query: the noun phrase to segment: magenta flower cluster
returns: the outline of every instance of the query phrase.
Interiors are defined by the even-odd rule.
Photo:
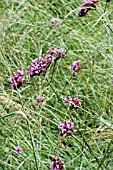
[[[51,26],[56,26],[60,24],[60,20],[57,18],[53,18],[50,20]]]
[[[44,101],[44,97],[38,96],[37,97],[37,98],[35,102],[34,102],[36,105],[39,104],[39,103]]]
[[[37,75],[39,76],[42,72],[46,72],[46,70],[50,63],[53,61],[53,62],[59,60],[57,59],[64,58],[65,56],[65,51],[64,53],[63,49],[52,48],[53,49],[49,49],[47,52],[47,56],[44,58],[40,57],[42,58],[37,58],[31,62],[31,63],[28,67],[27,73],[29,73],[27,74],[31,76],[29,77],[33,77],[33,76]],[[23,84],[24,79],[23,78],[23,71],[17,70],[19,71],[15,72],[13,77],[10,77],[10,85],[13,90],[17,88],[20,89],[20,88]]]
[[[10,77],[10,81],[9,79],[10,83],[10,86],[13,90],[17,88],[20,89],[20,88],[23,84],[24,81],[23,76],[23,71],[17,70],[19,71],[15,72],[13,77]]]
[[[18,153],[23,149],[19,146],[16,146],[13,151],[14,152]]]
[[[96,8],[96,7],[98,0],[85,0],[80,6],[81,9],[80,10],[77,15],[77,17],[82,17],[86,15],[91,9]]]
[[[64,136],[62,135],[67,136],[72,135],[72,131],[73,133],[75,131],[74,127],[74,123],[69,120],[67,120],[63,123],[60,123],[58,126],[59,131],[60,129],[60,136]]]
[[[79,61],[74,61],[71,66],[70,66],[72,70],[76,70],[80,69],[80,61],[78,60]]]
[[[64,167],[64,162],[60,162],[60,159],[57,157],[53,157],[52,159],[52,163],[50,165],[50,170],[62,170]]]
[[[75,61],[71,64],[70,69],[72,70],[71,74],[75,77],[78,78],[78,76],[77,72],[74,71],[78,71],[80,68],[80,60],[77,61]]]
[[[50,49],[46,52],[53,56],[54,56],[55,59],[55,55],[56,56],[60,58],[64,58],[65,56],[65,51],[64,53],[63,49],[51,48],[53,49]]]
[[[40,75],[42,72],[46,71],[46,66],[47,68],[48,62],[49,64],[52,59],[52,55],[48,55],[47,57],[43,58],[37,58],[34,60],[32,62],[28,67],[28,74],[32,77],[36,75]]]
[[[77,97],[73,99],[71,97],[68,97],[64,98],[63,102],[66,106],[67,105],[72,109],[78,107],[82,106],[81,105],[82,100],[78,99]]]
[[[47,67],[51,61],[56,59],[57,56],[59,60],[59,58],[64,58],[65,54],[62,49],[53,48],[53,49],[50,50],[50,49],[46,52],[50,55],[46,55],[48,56],[44,58],[37,58],[34,60],[32,62],[28,67],[28,74],[32,77],[36,75],[40,75],[41,73],[46,71]]]

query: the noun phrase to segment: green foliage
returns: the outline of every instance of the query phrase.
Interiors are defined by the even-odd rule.
[[[0,80],[1,84],[0,101],[0,144],[0,170],[30,170],[35,169],[44,170],[49,169],[52,157],[56,154],[65,164],[65,170],[95,170],[99,169],[106,170],[113,170],[113,129],[112,125],[113,115],[113,96],[113,85],[109,83],[113,78],[113,26],[112,22],[113,4],[112,0],[106,5],[105,0],[98,2],[96,10],[91,10],[89,14],[84,17],[78,18],[75,17],[78,12],[81,1],[55,0],[2,0],[0,3],[0,33],[1,31],[0,39],[1,43],[0,52]],[[55,64],[49,66],[46,73],[39,76],[29,77],[27,73],[27,68],[34,59],[40,57],[45,56],[48,49],[53,47],[65,49],[66,53],[66,57],[57,61]],[[24,84],[19,91],[10,89],[9,79],[16,70],[24,70]],[[72,136],[66,137],[57,136],[59,133],[58,124],[69,119],[74,122],[76,131]],[[75,109],[71,109],[67,106],[63,104],[63,99],[68,96],[81,98],[82,102],[82,106]],[[70,66],[73,62],[80,59],[80,68],[77,79],[71,75]],[[44,102],[38,105],[34,105],[37,95],[46,97]],[[52,27],[50,21],[53,18],[60,18],[60,25]],[[19,145],[23,150],[19,153],[12,152],[13,148]]]

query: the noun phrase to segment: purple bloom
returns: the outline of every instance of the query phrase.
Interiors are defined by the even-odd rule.
[[[86,15],[89,11],[89,8],[85,8],[87,9],[80,9],[79,13],[75,16],[77,17],[82,17]]]
[[[65,51],[64,53],[63,49],[51,48],[53,49],[50,49],[46,52],[49,53],[51,55],[55,56],[53,57],[57,56],[63,58],[65,57]]]
[[[77,70],[80,69],[80,61],[78,60],[79,61],[74,61],[72,65],[69,67],[73,70]]]
[[[18,153],[23,149],[19,146],[16,146],[13,151],[14,152]]]
[[[77,98],[72,99],[71,97],[68,97],[64,99],[63,102],[66,106],[67,105],[72,109],[78,107],[82,106],[81,105],[82,100],[81,100]]]
[[[95,8],[96,8],[96,7],[98,0],[85,0],[80,6],[81,8],[77,15],[77,17],[82,17],[86,15],[92,8],[92,7]],[[85,7],[86,7],[86,8],[85,9]]]
[[[58,128],[60,131],[60,135],[63,136],[63,135],[66,136],[73,135],[71,134],[75,131],[74,127],[74,123],[69,120],[65,121],[64,123],[60,123],[58,126]]]
[[[64,167],[64,162],[60,162],[60,159],[57,157],[53,157],[52,159],[52,163],[50,165],[50,170],[62,170]]]
[[[42,58],[37,58],[34,60],[32,62],[28,67],[28,74],[32,77],[36,75],[40,75],[43,71],[44,73],[48,65],[52,60],[53,56],[51,55],[46,56],[48,57]]]
[[[56,26],[59,25],[60,21],[58,18],[54,18],[50,20],[52,26]]]
[[[83,7],[90,7],[88,6],[93,7],[95,8],[97,4],[98,0],[88,0],[84,1],[80,6]]]
[[[20,86],[24,85],[23,84],[24,79],[23,78],[23,71],[18,70],[18,71],[14,73],[14,77],[10,77],[10,86],[13,90],[17,88],[20,89]]]
[[[72,77],[78,78],[78,74],[73,72],[70,73],[74,76]]]
[[[35,105],[39,104],[39,103],[44,101],[44,97],[37,96],[37,100],[33,103],[37,104]]]

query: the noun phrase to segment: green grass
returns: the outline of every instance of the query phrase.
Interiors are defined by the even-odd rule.
[[[77,19],[75,16],[79,10],[81,1],[67,0],[51,1],[53,0],[1,0],[0,3],[0,54],[0,80],[1,84],[0,101],[0,170],[35,170],[33,169],[44,170],[49,169],[52,157],[56,155],[65,163],[65,170],[113,170],[113,113],[113,85],[109,83],[113,78],[113,23],[112,19],[113,9],[113,3],[111,0],[105,9],[106,4],[104,0],[100,1],[97,6],[97,10],[90,11],[89,15]],[[56,64],[49,67],[46,74],[30,78],[27,73],[27,68],[30,64],[32,60],[41,56],[45,55],[47,50],[54,47],[66,50],[66,57],[59,60]],[[56,136],[59,132],[57,127],[59,123],[69,119],[74,122],[76,131],[72,136],[64,138]],[[10,89],[9,79],[16,70],[24,70],[24,84],[19,91]],[[81,107],[74,109],[70,109],[63,103],[63,99],[68,96],[80,98],[83,101]],[[78,79],[72,77],[69,67],[75,60],[80,60],[80,69],[78,73]],[[35,107],[34,103],[37,95],[46,97],[44,102]],[[55,27],[51,27],[50,20],[53,18],[60,18],[60,24]],[[18,145],[22,147],[22,151],[17,154],[11,151]]]

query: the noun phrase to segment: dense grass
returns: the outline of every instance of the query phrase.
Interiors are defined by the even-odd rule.
[[[113,85],[110,83],[113,78],[113,22],[112,18],[113,14],[113,2],[106,4],[104,0],[99,1],[96,10],[92,10],[87,16],[80,18],[74,17],[78,12],[81,1],[67,0],[60,0],[56,1],[48,0],[0,0],[0,33],[1,31],[0,39],[1,43],[0,52],[0,66],[1,70],[0,75],[1,86],[0,99],[0,144],[0,170],[32,170],[36,169],[43,170],[49,169],[52,157],[56,155],[65,163],[65,170],[97,170],[101,169],[106,170],[112,170],[113,168],[113,108]],[[63,49],[66,53],[66,57],[49,66],[46,73],[41,75],[30,78],[27,73],[27,68],[33,59],[46,55],[46,51],[54,47]],[[72,136],[66,137],[56,136],[59,132],[57,125],[69,119],[74,122],[76,131]],[[16,70],[24,70],[24,84],[20,89],[20,91],[11,89],[9,83],[9,79]],[[75,109],[71,109],[67,106],[63,104],[63,99],[68,96],[81,98],[82,102],[81,107]],[[78,80],[71,75],[70,68],[71,62],[80,60],[80,69],[78,72]],[[51,27],[50,20],[53,18],[60,18],[60,24],[55,27]],[[37,95],[46,97],[44,101],[38,105],[34,105]],[[19,145],[23,150],[18,153],[12,152],[13,148]]]

